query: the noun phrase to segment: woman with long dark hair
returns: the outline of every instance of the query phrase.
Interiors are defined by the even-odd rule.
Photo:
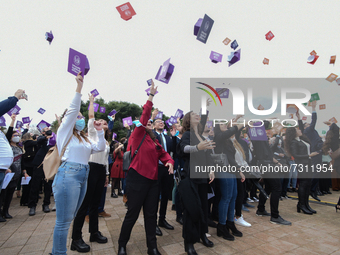
[[[309,196],[312,178],[308,178],[307,174],[311,166],[311,157],[315,156],[319,154],[318,152],[310,152],[310,142],[308,138],[304,135],[302,133],[300,129],[294,127],[290,127],[286,129],[285,140],[285,149],[289,156],[294,157],[298,172],[300,176],[298,176],[299,180],[299,184],[298,195],[299,201],[297,205],[297,212],[303,211],[303,213],[311,215],[317,213],[309,205]]]
[[[127,177],[127,187],[128,209],[122,225],[119,240],[118,255],[126,255],[126,246],[130,238],[131,232],[134,225],[138,218],[141,209],[143,206],[144,224],[146,235],[148,251],[149,255],[156,255],[160,254],[157,248],[156,230],[157,220],[157,212],[159,196],[159,188],[157,179],[158,177],[158,165],[159,159],[168,168],[169,174],[173,174],[173,168],[174,162],[168,153],[162,148],[152,130],[152,125],[150,119],[152,106],[153,106],[152,100],[157,91],[157,87],[155,88],[152,81],[148,99],[143,108],[143,112],[140,121],[140,125],[134,129],[129,140],[128,150],[131,148],[131,160]]]
[[[331,149],[333,153],[338,150],[340,145],[339,132],[339,127],[334,123],[329,122],[331,121],[325,121],[324,123],[329,126],[330,126],[329,130],[326,134],[326,139],[322,149],[324,153],[324,154],[328,153],[329,149]],[[332,156],[334,161],[333,166],[334,169],[339,175],[340,171],[340,157],[334,157],[334,155]],[[337,205],[335,205],[336,213],[338,209],[339,210],[340,210],[340,196]]]
[[[33,160],[38,149],[37,145],[37,141],[34,141],[31,134],[29,133],[25,133],[22,138],[23,144],[22,168],[25,169],[28,176],[32,176],[33,174]],[[30,181],[28,185],[23,185],[22,188],[22,196],[20,201],[20,205],[23,206],[27,206],[29,198],[31,183]]]
[[[219,205],[219,222],[217,226],[217,235],[222,237],[227,240],[232,241],[235,239],[234,236],[241,237],[244,235],[239,231],[237,229],[234,222],[234,214],[235,206],[237,195],[237,184],[236,175],[232,173],[228,172],[222,172],[215,175],[220,183],[221,199]],[[230,128],[225,124],[215,125],[214,130],[215,135],[214,139],[216,143],[215,153],[219,154],[221,153],[226,154],[230,167],[234,167],[239,171],[241,166],[236,162],[235,155],[237,152],[232,141],[231,137],[235,135],[238,130],[243,125],[234,126]],[[240,172],[241,180],[245,180],[244,174]],[[233,235],[232,236],[229,232],[230,229]],[[244,153],[241,147],[239,146],[243,153]]]
[[[200,116],[193,112],[188,112],[183,119],[183,136],[179,143],[180,153],[185,162],[183,170],[181,173],[183,179],[178,187],[183,205],[183,235],[185,247],[185,251],[189,254],[197,254],[193,245],[201,240],[206,247],[212,247],[214,244],[206,237],[206,233],[208,233],[208,201],[207,197],[208,191],[208,175],[203,178],[195,178],[191,175],[190,166],[207,166],[212,165],[211,157],[210,155],[215,143],[212,141],[207,141],[202,135],[206,120],[206,115],[201,115],[202,119],[200,124]],[[210,174],[210,182],[212,182],[214,178],[214,174]],[[197,210],[192,210],[192,201],[196,207]],[[194,191],[193,195],[185,190]]]

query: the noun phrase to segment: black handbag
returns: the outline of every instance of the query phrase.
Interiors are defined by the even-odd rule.
[[[126,172],[129,170],[132,160],[134,159],[144,140],[146,136],[146,134],[145,134],[142,140],[137,149],[134,153],[131,159],[131,151],[128,151],[124,153],[123,158],[123,171]]]

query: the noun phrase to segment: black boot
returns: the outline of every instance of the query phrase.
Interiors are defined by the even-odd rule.
[[[8,209],[4,209],[3,212],[3,218],[8,219],[12,219],[13,217],[8,213]]]
[[[118,255],[127,255],[126,251],[126,247],[119,246],[118,253]]]
[[[298,203],[297,206],[297,212],[300,213],[301,211],[306,214],[310,215],[314,214],[310,211],[309,211],[307,207],[305,206],[307,205],[302,205]]]
[[[203,234],[201,237],[201,238],[203,245],[205,245],[207,247],[213,247],[214,245],[214,243],[207,238],[206,234]]]
[[[225,226],[227,225],[223,225],[219,223],[218,222],[217,229],[217,235],[218,237],[222,236],[225,239],[230,241],[234,241],[235,240],[234,236],[229,233],[229,229]]]
[[[0,222],[6,222],[6,218],[5,220],[1,215],[0,213]]]
[[[118,198],[118,197],[117,193],[116,195],[114,189],[112,189],[111,196],[113,198]]]
[[[226,227],[231,230],[231,231],[234,236],[241,237],[243,236],[242,232],[241,232],[238,230],[237,229],[235,225],[234,221],[227,221]]]
[[[314,210],[310,207],[309,202],[309,197],[308,195],[305,203],[307,209],[314,214],[318,213],[317,212],[317,211]]]
[[[152,248],[154,249],[148,249],[147,253],[149,254],[147,255],[161,255],[161,254],[158,250],[157,248]]]
[[[119,188],[118,191],[118,196],[123,196],[122,190]]]
[[[33,208],[30,208],[29,212],[29,216],[34,216],[36,214],[35,209],[36,211],[36,207],[31,207]]]
[[[71,246],[71,250],[77,250],[79,252],[89,252],[90,250],[90,246],[85,243],[81,237],[79,240],[72,240]]]
[[[188,255],[198,255],[194,248],[194,245],[191,243],[186,243],[184,240],[185,250],[186,251]]]

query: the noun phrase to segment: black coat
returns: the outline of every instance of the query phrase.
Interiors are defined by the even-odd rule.
[[[333,138],[330,146],[333,152],[334,152],[338,149],[340,144],[339,133],[339,128],[334,122],[330,127],[329,132],[332,132],[333,134]],[[339,167],[340,165],[340,157],[339,157],[335,159],[334,162],[333,166],[335,167]]]
[[[301,164],[305,165],[310,163],[310,158],[308,154],[308,149],[306,145],[302,141],[298,141],[295,139],[294,138],[291,142],[290,147],[290,152],[293,157],[296,164]]]
[[[48,151],[52,146],[49,146],[47,145],[48,139],[46,138],[47,137],[42,135],[37,138],[37,142],[38,150],[34,158],[33,163],[32,161],[33,166],[39,166],[43,161]]]
[[[279,161],[280,163],[285,165],[289,165],[289,157],[287,156],[285,151],[282,146],[283,145],[283,141],[281,144],[282,144],[281,147],[278,146],[281,139],[281,137],[277,136],[274,143],[271,145],[270,146],[271,149],[273,153],[275,159]],[[282,154],[280,153],[284,154],[284,157],[281,157],[275,154]]]
[[[24,153],[22,159],[22,161],[23,169],[30,168],[34,167],[33,166],[33,161],[35,157],[37,150],[38,150],[37,141],[31,140],[27,140],[23,142],[23,149]]]

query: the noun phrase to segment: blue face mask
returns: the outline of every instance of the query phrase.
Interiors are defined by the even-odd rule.
[[[175,136],[178,136],[179,135],[179,131],[177,129]]]
[[[85,120],[83,119],[79,119],[81,120],[77,120],[75,124],[75,128],[79,131],[82,131],[85,127]]]

